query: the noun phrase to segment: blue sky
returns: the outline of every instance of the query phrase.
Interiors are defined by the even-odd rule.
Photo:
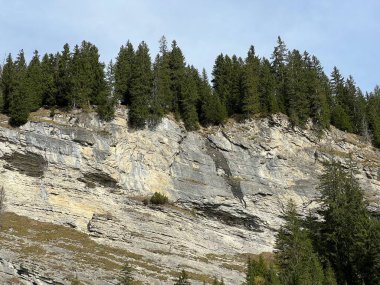
[[[344,76],[353,75],[358,85],[364,90],[371,91],[376,84],[380,84],[380,73],[378,69],[380,65],[380,1],[376,0],[264,0],[260,1],[256,0],[190,0],[75,0],[0,0],[0,57],[1,63],[9,51],[15,55],[22,47],[29,58],[35,48],[41,53],[60,51],[64,43],[68,42],[72,46],[84,40],[90,41],[99,47],[102,61],[107,62],[116,56],[121,45],[129,39],[136,45],[144,39],[148,44],[153,59],[158,50],[158,40],[164,34],[169,41],[176,39],[186,57],[187,62],[200,69],[204,67],[210,74],[215,58],[219,53],[236,54],[244,57],[250,45],[254,45],[259,55],[269,57],[276,43],[276,39],[279,34],[290,49],[306,50],[318,57],[329,75],[334,65],[338,66]]]

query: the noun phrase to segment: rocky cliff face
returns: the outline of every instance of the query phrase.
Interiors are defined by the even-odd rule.
[[[243,280],[246,255],[272,251],[275,231],[282,222],[281,210],[289,198],[294,199],[303,212],[317,207],[318,192],[316,188],[323,161],[334,158],[345,163],[349,157],[358,165],[358,178],[366,193],[371,211],[380,213],[380,153],[359,137],[333,129],[317,134],[310,126],[304,129],[292,128],[285,117],[281,115],[239,123],[230,122],[223,127],[208,128],[197,132],[186,132],[183,127],[172,119],[166,117],[155,130],[128,130],[125,109],[119,109],[115,120],[110,123],[100,123],[93,114],[58,114],[53,119],[42,114],[34,115],[32,121],[19,129],[11,129],[6,126],[0,127],[0,179],[6,193],[6,207],[0,237],[0,280],[5,284],[68,284],[75,275],[86,284],[116,284],[117,273],[125,259],[133,265],[135,276],[145,284],[170,284],[177,271],[183,268],[189,272],[194,284],[201,284],[214,276],[223,276],[227,284],[240,284]],[[142,201],[157,191],[167,195],[172,203],[166,206],[143,205]]]

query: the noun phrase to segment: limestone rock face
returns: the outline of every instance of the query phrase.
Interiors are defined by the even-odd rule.
[[[43,223],[48,223],[79,232],[100,246],[116,248],[131,253],[115,254],[113,262],[120,264],[126,259],[134,265],[136,277],[146,284],[170,284],[176,272],[183,268],[190,272],[195,285],[213,276],[223,276],[227,284],[240,284],[243,280],[244,261],[243,254],[273,251],[275,231],[282,223],[281,210],[291,197],[304,212],[317,207],[316,199],[319,194],[316,188],[323,161],[333,159],[346,163],[349,156],[358,166],[358,178],[370,203],[370,211],[380,213],[380,152],[358,137],[335,129],[318,133],[309,126],[304,129],[290,127],[286,117],[281,115],[239,123],[231,122],[222,127],[203,129],[198,132],[186,132],[181,124],[167,117],[155,129],[130,130],[127,125],[125,109],[118,109],[116,118],[110,123],[100,122],[94,114],[58,114],[52,119],[45,117],[39,118],[18,129],[0,128],[0,178],[6,193],[6,211]],[[15,278],[27,284],[69,284],[67,275],[77,274],[80,280],[89,284],[116,284],[115,269],[86,265],[86,261],[74,268],[69,259],[76,254],[67,247],[45,247],[44,242],[49,243],[49,239],[39,241],[33,236],[23,235],[22,240],[11,226],[3,235],[3,244],[0,253],[0,279]],[[143,205],[142,200],[155,192],[161,192],[168,196],[172,204],[165,206]],[[29,246],[44,247],[46,254],[37,260],[31,255],[13,250],[19,241]],[[52,255],[62,259],[59,271],[50,267]],[[227,266],[229,261],[237,263],[235,267]],[[13,234],[14,244],[8,241]]]

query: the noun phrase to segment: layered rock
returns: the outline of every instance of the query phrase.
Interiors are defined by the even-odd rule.
[[[323,168],[322,162],[334,158],[346,164],[349,159],[358,164],[357,177],[365,190],[372,212],[380,212],[380,178],[379,173],[380,153],[361,138],[335,129],[318,133],[308,126],[304,129],[291,127],[286,117],[281,115],[238,123],[232,121],[222,127],[207,128],[197,132],[186,132],[181,124],[168,117],[154,129],[132,130],[128,128],[125,109],[119,108],[115,120],[109,123],[100,122],[93,113],[58,114],[53,119],[40,115],[19,129],[0,128],[0,177],[6,192],[6,211],[45,223],[66,227],[80,232],[108,250],[121,249],[112,262],[120,265],[125,258],[135,265],[137,278],[148,284],[169,284],[176,272],[183,268],[190,272],[195,284],[215,275],[224,277],[227,284],[240,284],[243,279],[244,254],[251,253],[269,252],[273,250],[275,230],[282,224],[281,212],[288,199],[292,198],[303,212],[316,208],[318,177]],[[45,249],[50,254],[62,255],[62,268],[58,271],[49,269],[49,258],[33,259],[33,255],[25,256],[11,248],[19,242],[43,247],[43,243],[25,234],[12,246],[9,237],[13,235],[9,228],[3,235],[0,270],[4,274],[39,284],[68,284],[67,276],[76,272],[83,281],[89,284],[115,284],[116,268],[78,265],[81,271],[73,269],[69,261],[75,249],[63,251],[61,247]],[[162,207],[143,205],[142,200],[157,191],[168,196],[172,204]],[[70,244],[74,243],[70,233]]]

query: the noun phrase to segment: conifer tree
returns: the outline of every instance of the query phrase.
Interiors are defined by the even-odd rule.
[[[58,72],[58,64],[57,57],[51,54],[45,54],[42,59],[41,64],[42,87],[42,97],[43,95],[42,101],[44,105],[51,107],[57,105],[57,90],[56,79]]]
[[[309,284],[322,285],[324,279],[323,270],[317,255],[314,251],[312,244],[307,231],[302,228],[302,222],[296,210],[295,205],[292,201],[290,201],[285,212],[285,225],[279,229],[276,239],[276,259],[278,263],[280,271],[281,284],[286,285],[305,285]]]
[[[44,92],[44,84],[45,84],[42,72],[41,64],[39,56],[38,51],[35,51],[32,59],[29,64],[27,68],[26,81],[28,96],[30,99],[30,111],[35,111],[39,109],[42,105]]]
[[[121,99],[122,104],[130,105],[131,96],[130,92],[131,88],[131,82],[133,74],[133,69],[135,57],[135,52],[132,44],[129,40],[126,45],[121,46],[120,50],[117,57],[115,65],[115,95],[120,101]]]
[[[28,119],[30,107],[29,103],[30,101],[28,94],[27,86],[26,81],[27,71],[27,67],[23,50],[21,50],[18,55],[14,64],[15,68],[15,79],[14,88],[11,94],[9,104],[9,111],[10,121],[9,121],[12,126],[20,126],[26,123]]]
[[[185,71],[185,76],[183,80],[183,83],[181,87],[180,110],[181,116],[184,122],[186,129],[191,131],[199,128],[199,122],[197,110],[198,90],[197,85],[197,81],[198,71],[192,67],[187,67]]]
[[[99,55],[98,50],[95,45],[85,41],[83,41],[80,47],[75,45],[73,57],[71,62],[72,84],[72,89],[69,98],[69,105],[74,108],[78,106],[83,108],[87,108],[92,104],[98,104],[100,100],[105,100],[101,98],[105,93],[106,86],[104,70],[104,64],[99,61]]]
[[[315,56],[311,56],[311,60],[305,59],[306,67],[306,78],[307,92],[309,97],[310,107],[310,115],[314,122],[318,127],[322,129],[329,128],[330,122],[330,114],[331,112],[329,102],[330,96],[330,92],[328,79],[323,70],[319,60]]]
[[[248,266],[246,276],[246,280],[245,285],[280,285],[280,281],[277,276],[276,272],[273,269],[273,268],[266,263],[261,255],[260,256],[258,261],[257,261],[253,259],[249,259],[248,262]]]
[[[370,216],[363,200],[363,193],[354,175],[354,169],[352,164],[348,169],[344,168],[341,164],[334,162],[326,165],[323,173],[320,178],[320,186],[322,206],[320,213],[324,221],[321,225],[320,236],[321,252],[330,263],[336,274],[338,284],[378,284],[379,278],[378,270],[380,265],[379,241],[374,241],[380,237],[379,226],[379,222]],[[375,243],[375,248],[370,247]]]
[[[151,60],[148,47],[145,42],[141,42],[139,45],[135,55],[135,58],[132,70],[132,76],[131,80],[130,93],[129,124],[133,127],[137,128],[141,128],[145,127],[146,122],[149,117],[149,100],[152,88],[152,79]]]
[[[349,114],[349,109],[345,95],[346,92],[344,83],[344,79],[341,75],[337,67],[334,67],[331,76],[330,85],[332,96],[332,114],[331,121],[333,125],[340,129],[346,131],[351,132],[353,131],[352,124]]]
[[[72,58],[69,45],[66,43],[63,48],[63,51],[57,55],[58,67],[57,75],[56,80],[57,91],[56,102],[58,106],[63,107],[67,107],[69,104],[69,98],[72,93],[73,86],[72,82],[72,78],[71,63]]]
[[[307,95],[306,97],[307,88],[305,78],[305,65],[301,55],[298,50],[293,50],[288,56],[288,61],[287,70],[285,78],[286,93],[285,102],[287,113],[290,119],[294,124],[299,125],[304,125],[310,116],[309,109],[309,103]]]
[[[10,102],[14,91],[16,77],[15,70],[15,65],[12,58],[11,54],[9,54],[6,59],[6,63],[4,65],[2,69],[1,80],[1,87],[3,94],[3,105],[2,112],[9,114]]]
[[[232,84],[230,91],[227,98],[227,109],[230,115],[237,113],[243,113],[241,108],[242,104],[243,92],[243,72],[244,64],[243,60],[235,55],[233,55],[230,62],[227,57],[227,68],[229,67],[231,71],[230,72],[231,77],[230,81]]]
[[[247,58],[245,60],[242,81],[243,87],[242,110],[244,114],[250,115],[257,114],[262,111],[261,104],[259,89],[260,71],[260,59],[255,55],[255,51],[253,46],[251,46],[248,52]]]
[[[286,113],[286,109],[285,104],[287,95],[286,92],[286,88],[285,84],[286,78],[286,67],[288,52],[285,42],[278,35],[277,45],[274,49],[272,56],[271,56],[274,73],[276,77],[276,86],[275,93],[276,99],[280,112]]]
[[[170,111],[172,106],[173,98],[171,87],[171,82],[169,62],[169,54],[167,48],[166,38],[163,36],[160,40],[160,53],[156,57],[155,61],[153,65],[153,88],[150,100],[150,113],[149,117],[150,125],[154,126],[155,125],[160,122],[164,114]]]
[[[271,65],[269,61],[264,58],[261,63],[259,85],[258,89],[260,94],[260,99],[261,111],[263,115],[267,115],[276,113],[280,111],[277,100],[276,93],[276,79],[272,71]]]
[[[155,66],[156,72],[155,71],[156,90],[158,101],[161,102],[160,107],[162,107],[164,114],[172,110],[173,96],[171,77],[170,60],[171,53],[168,51],[166,39],[164,36],[160,40],[160,52],[156,60]]]
[[[102,90],[98,96],[98,101],[97,112],[99,116],[102,120],[109,121],[113,119],[115,114],[115,107],[116,101],[114,89],[115,78],[114,73],[114,65],[112,61],[113,60],[111,60],[107,67],[106,80],[106,85],[104,89]]]
[[[200,105],[199,112],[200,116],[200,120],[203,125],[214,124],[223,124],[227,117],[227,111],[225,105],[221,101],[219,97],[213,92],[208,80],[206,71],[203,68],[201,83],[199,89]]]
[[[0,113],[3,110],[4,102],[3,92],[2,83],[1,84],[2,80],[2,67],[0,64]]]
[[[171,104],[171,110],[176,113],[179,113],[180,104],[179,103],[181,99],[182,95],[182,87],[184,83],[186,68],[185,59],[181,50],[177,44],[175,40],[172,43],[171,51],[169,55],[169,64],[171,84],[171,91],[173,100]]]
[[[369,123],[369,127],[371,131],[373,144],[377,147],[380,147],[380,89],[377,85],[373,92],[372,92],[368,95],[367,104],[367,115]]]

